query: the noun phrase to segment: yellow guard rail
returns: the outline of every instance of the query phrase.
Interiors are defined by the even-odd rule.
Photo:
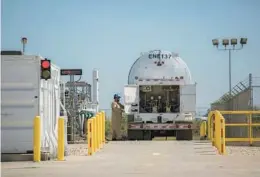
[[[252,127],[256,127],[259,126],[260,128],[260,123],[252,123],[252,115],[255,114],[260,114],[260,111],[211,111],[208,116],[207,128],[207,132],[208,140],[209,138],[212,142],[212,146],[213,144],[218,150],[220,154],[225,154],[225,143],[228,142],[247,142],[251,145],[255,142],[260,141],[260,138],[253,138]],[[225,135],[225,129],[227,126],[232,127],[238,127],[236,126],[244,127],[248,127],[248,137],[244,138],[236,137],[238,138],[226,138]],[[247,123],[225,123],[225,120],[223,116],[223,115],[228,114],[234,115],[243,114],[247,116]]]

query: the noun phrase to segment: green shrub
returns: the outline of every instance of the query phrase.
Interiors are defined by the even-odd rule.
[[[106,137],[110,137],[111,135],[111,120],[110,119],[106,119],[105,124],[105,135]]]

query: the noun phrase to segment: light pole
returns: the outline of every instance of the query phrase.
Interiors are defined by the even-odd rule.
[[[23,49],[23,54],[25,51],[25,46],[27,43],[27,38],[26,37],[22,37],[21,40],[22,45]]]
[[[213,39],[212,42],[213,46],[215,46],[218,50],[223,51],[228,51],[229,53],[229,96],[231,100],[232,94],[232,83],[231,66],[231,51],[237,50],[241,50],[246,43],[247,45],[247,38],[240,38],[240,46],[239,48],[235,48],[237,47],[238,39],[236,38],[228,39],[224,38],[226,39],[222,39],[222,46],[225,48],[219,48],[219,40],[217,39]],[[230,99],[230,103],[229,108],[231,110],[233,110],[233,102],[232,104]]]

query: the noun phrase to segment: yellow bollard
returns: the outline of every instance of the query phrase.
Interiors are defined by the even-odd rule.
[[[216,134],[215,136],[216,126],[216,120],[215,116],[216,118],[215,114],[215,110],[212,114],[211,121],[212,125],[211,126],[211,141],[213,146],[215,146],[215,140]]]
[[[36,116],[34,119],[34,123],[33,127],[34,125],[33,132],[33,156],[34,162],[40,162],[41,160],[41,123],[40,116]]]
[[[100,115],[98,112],[96,116],[97,120],[97,148],[100,149],[100,139],[99,141],[100,137]]]
[[[100,149],[99,138],[99,132],[100,126],[99,117],[100,117],[98,112],[96,116],[97,120],[97,141],[98,149]]]
[[[99,150],[98,137],[98,115],[96,115],[96,129],[95,127],[96,131],[96,139],[95,137],[96,145],[96,150],[98,151]]]
[[[207,124],[206,121],[203,121],[200,126],[200,138],[203,139],[205,138],[206,134],[206,128]]]
[[[101,123],[101,133],[100,131],[101,135],[101,140],[100,140],[102,145],[102,149],[104,145],[103,142],[103,131],[104,127],[103,120],[103,112],[100,112],[100,115],[101,119],[100,117],[101,121],[100,119]]]
[[[65,137],[64,137],[65,135],[64,128],[65,130],[64,125],[64,118],[62,117],[61,116],[58,120],[58,147],[57,160],[62,161],[64,160],[65,146]]]
[[[93,144],[93,155],[96,151],[95,142],[95,119],[93,119],[96,117],[93,117],[92,119],[91,117],[93,124],[92,128],[93,126],[92,132],[93,130],[93,135],[92,139],[93,143],[92,146]]]
[[[222,141],[221,126],[221,117],[220,113],[216,111],[215,120],[215,136],[216,134],[215,139],[215,145],[221,155],[221,148],[222,144],[221,139]]]
[[[88,141],[88,155],[92,155],[94,153],[93,140],[93,134],[94,136],[93,127],[93,120],[92,118],[88,120],[87,127],[87,134],[86,134]]]
[[[220,120],[221,128],[221,154],[224,155],[226,154],[226,147],[225,132],[225,118],[224,120],[223,115]]]
[[[101,114],[102,114],[102,126],[103,124],[102,129],[103,132],[102,133],[102,141],[104,145],[105,143],[105,125],[106,127],[105,122],[105,113],[103,110]]]
[[[98,133],[99,137],[99,142],[100,148],[103,148],[102,139],[102,125],[103,127],[102,122],[102,114],[100,111],[99,116],[99,135]]]
[[[94,148],[94,152],[96,152],[98,148],[97,147],[97,120],[95,116],[93,119],[94,123],[93,126],[94,124],[93,128],[94,134],[93,142]]]
[[[213,117],[214,111],[212,111],[208,114],[207,125],[207,138],[213,142]]]

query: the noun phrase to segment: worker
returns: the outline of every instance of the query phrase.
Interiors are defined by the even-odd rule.
[[[122,138],[121,135],[121,125],[122,115],[124,108],[124,107],[120,102],[120,96],[117,94],[114,95],[114,100],[111,105],[112,111],[112,139],[113,141],[118,140],[120,140]]]

